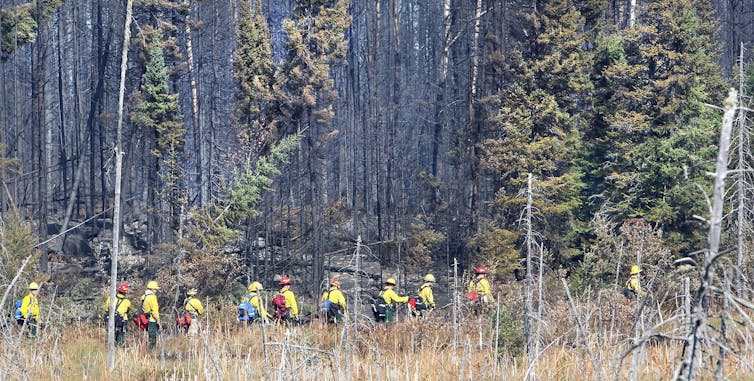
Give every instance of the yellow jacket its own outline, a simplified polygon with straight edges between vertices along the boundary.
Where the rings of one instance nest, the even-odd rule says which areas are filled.
[[[116,296],[116,313],[120,315],[124,321],[128,321],[128,314],[131,307],[131,303],[129,299],[126,299],[126,295],[119,293]],[[109,314],[110,301],[110,297],[108,296],[105,303],[104,308],[105,314]]]
[[[431,282],[425,282],[421,287],[417,295],[422,298],[425,302],[429,308],[435,308],[435,303],[433,293],[431,286]]]
[[[626,283],[625,287],[635,292],[637,296],[641,296],[641,297],[645,296],[645,293],[642,288],[640,284],[639,276],[638,275],[634,275],[629,278]]]
[[[271,314],[268,314],[257,292],[253,292],[246,294],[242,300],[242,302],[248,302],[254,307],[255,307],[258,312],[260,317],[264,320],[271,318]]]
[[[321,302],[328,300],[333,303],[339,305],[341,309],[341,312],[345,314],[346,310],[346,301],[344,296],[342,292],[336,287],[331,287],[329,291],[325,291],[322,295]]]
[[[184,309],[190,314],[194,317],[204,314],[205,310],[201,302],[198,298],[193,297],[189,297],[186,302]]]
[[[20,309],[22,316],[26,319],[32,319],[39,322],[40,320],[40,310],[38,300],[36,296],[30,291],[22,300],[22,304]]]
[[[147,290],[142,297],[142,308],[143,312],[149,315],[149,321],[160,323],[159,305],[157,297],[151,290]]]
[[[400,296],[396,293],[392,287],[388,286],[389,287],[385,287],[381,294],[382,297],[386,304],[391,307],[395,307],[392,304],[407,303],[409,299],[408,296]]]
[[[470,282],[468,288],[468,292],[475,291],[479,294],[479,301],[486,303],[494,303],[494,299],[492,295],[489,281],[485,278],[476,278]]]
[[[280,291],[285,298],[286,302],[286,306],[290,312],[290,316],[294,318],[298,318],[299,312],[296,299],[294,293],[289,289],[284,288]]]

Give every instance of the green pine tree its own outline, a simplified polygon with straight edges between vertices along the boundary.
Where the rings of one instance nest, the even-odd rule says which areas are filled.
[[[560,0],[540,3],[534,11],[524,14],[523,32],[528,36],[508,58],[509,66],[500,69],[508,84],[501,93],[486,101],[497,109],[491,112],[492,138],[486,139],[484,163],[501,174],[501,186],[496,195],[497,212],[491,226],[484,228],[480,236],[493,238],[498,241],[503,237],[519,241],[517,221],[525,200],[521,195],[529,173],[534,176],[538,225],[536,229],[545,235],[556,259],[566,259],[578,254],[578,235],[583,225],[578,214],[583,204],[580,161],[582,153],[581,141],[585,115],[589,110],[586,100],[591,87],[589,76],[590,56],[583,48],[586,36],[582,31],[585,21],[571,0]],[[514,247],[508,241],[492,245],[479,242],[480,248],[496,246]],[[517,255],[515,250],[509,250],[509,256]]]
[[[136,95],[136,105],[131,117],[134,123],[141,128],[148,129],[155,140],[152,153],[156,161],[156,166],[160,184],[153,184],[158,190],[157,194],[165,204],[168,210],[168,222],[173,231],[177,231],[180,217],[181,206],[185,201],[183,188],[184,174],[180,164],[185,142],[185,133],[179,112],[178,95],[171,93],[168,84],[168,76],[166,68],[160,38],[155,38],[152,42],[149,53],[149,58],[139,91]]]
[[[637,27],[604,36],[599,43],[595,65],[595,78],[598,86],[594,127],[590,140],[592,169],[589,182],[594,184],[601,201],[600,207],[620,219],[637,217],[665,227],[666,238],[674,250],[698,248],[696,244],[704,232],[692,216],[707,214],[699,185],[709,185],[705,173],[711,169],[717,149],[716,142],[719,120],[718,112],[703,103],[718,104],[724,93],[718,69],[712,59],[714,52],[713,24],[709,4],[704,2],[655,0],[645,4]]]
[[[248,148],[250,156],[254,157],[262,151],[266,145],[278,138],[277,128],[279,115],[276,115],[278,94],[274,86],[276,67],[273,60],[270,31],[261,9],[261,2],[256,2],[256,7],[252,8],[250,1],[244,1],[241,8],[238,32],[238,47],[236,51],[234,63],[234,76],[240,89],[240,98],[237,105],[237,110],[241,124],[245,127],[240,137],[242,144]]]

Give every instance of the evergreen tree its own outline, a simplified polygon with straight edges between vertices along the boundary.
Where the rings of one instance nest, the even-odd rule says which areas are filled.
[[[136,96],[136,104],[135,109],[131,116],[134,123],[139,127],[150,130],[150,135],[155,138],[152,154],[155,158],[155,165],[160,183],[156,185],[158,197],[164,202],[167,209],[168,222],[173,231],[177,231],[180,217],[181,206],[185,201],[184,190],[184,174],[180,164],[185,141],[184,137],[185,133],[179,112],[178,101],[178,95],[171,93],[168,84],[168,76],[163,55],[160,38],[155,38],[152,42],[149,53],[149,58],[140,89]]]
[[[674,250],[698,248],[694,245],[696,234],[705,232],[693,218],[693,214],[704,215],[708,212],[698,185],[710,184],[704,173],[711,171],[717,149],[716,142],[719,120],[718,112],[703,103],[717,104],[723,95],[719,70],[713,62],[714,48],[713,25],[708,2],[654,0],[645,4],[637,27],[605,36],[599,43],[595,68],[595,80],[599,83],[596,101],[596,114],[590,142],[592,169],[590,178],[601,198],[600,207],[618,218],[637,217],[665,227],[668,241]]]
[[[278,137],[276,107],[277,92],[274,86],[276,69],[273,58],[269,28],[261,9],[261,2],[256,2],[256,7],[252,8],[250,1],[243,1],[240,13],[240,19],[238,33],[238,46],[235,57],[234,66],[235,78],[241,92],[237,107],[241,124],[246,127],[241,135],[241,142],[248,147],[250,156],[255,157],[263,148],[267,144]]]
[[[583,184],[578,163],[582,153],[580,128],[585,125],[583,117],[588,110],[586,96],[591,87],[588,70],[590,57],[583,49],[585,39],[583,18],[571,0],[540,2],[531,11],[524,14],[521,34],[528,35],[508,58],[509,66],[500,69],[507,83],[502,92],[486,102],[497,107],[491,114],[492,138],[485,141],[485,164],[500,173],[501,187],[496,194],[496,204],[500,207],[491,226],[482,230],[500,232],[486,235],[497,240],[505,236],[517,239],[517,221],[524,202],[521,193],[529,173],[534,175],[537,197],[535,202],[539,224],[537,230],[546,235],[556,257],[568,258],[578,253],[576,238],[582,224],[577,214],[582,204],[581,195]]]

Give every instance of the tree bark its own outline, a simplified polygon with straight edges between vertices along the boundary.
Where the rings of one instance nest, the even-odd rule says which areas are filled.
[[[48,233],[47,228],[48,184],[47,162],[48,148],[48,131],[46,125],[46,112],[45,89],[46,67],[45,63],[46,57],[46,23],[43,18],[43,1],[36,1],[36,20],[38,28],[36,39],[34,67],[32,71],[32,92],[34,137],[35,141],[34,147],[35,151],[34,156],[37,183],[35,189],[37,195],[35,216],[38,222],[38,233],[40,241],[44,241]],[[41,247],[40,268],[43,272],[48,271],[48,255],[46,247]]]
[[[209,201],[208,194],[207,179],[204,178],[203,165],[206,161],[203,141],[204,133],[201,120],[199,113],[199,101],[197,85],[196,71],[194,66],[193,45],[193,41],[191,27],[191,4],[190,0],[183,0],[188,9],[185,22],[186,48],[187,52],[188,68],[190,76],[191,97],[193,130],[194,132],[194,152],[200,154],[196,161],[196,182],[199,191],[198,200],[198,206],[203,206]]]
[[[119,247],[120,224],[121,188],[121,178],[123,153],[121,147],[121,142],[125,89],[125,84],[130,36],[130,28],[132,13],[133,0],[127,0],[123,42],[122,50],[118,107],[118,116],[115,146],[115,176],[113,222],[113,237],[110,276],[110,300],[108,324],[108,368],[110,371],[114,370],[115,364],[115,328],[116,288],[118,273]]]

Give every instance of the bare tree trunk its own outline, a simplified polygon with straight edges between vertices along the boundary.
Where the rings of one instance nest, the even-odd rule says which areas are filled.
[[[706,328],[709,316],[708,305],[714,280],[715,264],[722,254],[719,253],[720,237],[722,226],[725,186],[733,121],[736,113],[738,100],[736,89],[731,89],[725,103],[725,110],[719,144],[719,150],[717,159],[709,222],[708,243],[708,248],[705,254],[703,266],[700,270],[701,274],[701,283],[696,293],[697,296],[692,318],[692,330],[684,346],[685,357],[676,370],[675,379],[689,381],[695,378],[695,366],[702,342],[708,339]]]
[[[35,216],[38,222],[38,232],[40,241],[44,241],[47,236],[47,203],[49,195],[48,189],[47,158],[48,153],[46,118],[45,86],[46,68],[45,62],[46,58],[46,23],[43,16],[43,2],[38,1],[36,5],[36,21],[38,25],[35,48],[35,60],[32,72],[32,92],[34,137],[34,159],[36,186],[35,190],[37,195]],[[48,255],[46,247],[41,247],[40,268],[45,273],[48,269]]]
[[[194,67],[193,46],[193,40],[191,30],[191,5],[190,0],[185,0],[184,2],[188,8],[185,23],[186,45],[192,100],[192,117],[194,136],[195,152],[200,154],[196,161],[196,169],[197,177],[196,181],[199,187],[199,206],[203,206],[208,202],[207,187],[204,183],[208,181],[202,171],[203,165],[206,159],[204,156],[205,150],[204,146],[202,124],[199,113],[199,102],[197,84],[196,71]]]
[[[536,358],[536,354],[533,350],[533,341],[531,325],[531,314],[533,310],[532,290],[533,286],[533,266],[532,262],[533,248],[532,250],[533,243],[532,214],[533,203],[532,184],[532,175],[530,172],[527,177],[527,190],[526,192],[527,198],[525,224],[526,224],[526,277],[523,287],[523,295],[524,309],[523,314],[524,322],[524,334],[526,342],[526,352],[529,363],[528,372],[529,379],[536,380],[536,375],[533,364]]]
[[[111,372],[115,368],[115,329],[116,287],[118,272],[120,221],[122,162],[123,153],[121,147],[121,141],[123,117],[125,85],[128,55],[128,51],[130,40],[130,27],[132,15],[132,10],[133,0],[127,0],[123,42],[121,60],[121,67],[119,91],[118,112],[118,120],[116,133],[115,150],[116,161],[115,166],[114,206],[113,217],[113,248],[111,256],[110,285],[110,300],[108,324],[108,367]]]
[[[746,202],[749,190],[751,187],[747,180],[750,177],[747,172],[749,166],[750,150],[748,145],[749,141],[746,126],[746,111],[743,107],[738,110],[738,116],[736,124],[738,129],[738,160],[736,170],[736,176],[737,192],[736,197],[738,202],[736,231],[737,239],[737,254],[736,263],[737,267],[736,282],[736,292],[739,297],[744,297],[746,279],[745,277],[746,269],[744,261],[744,253],[748,253],[747,242],[745,236],[751,232],[750,222],[747,216],[747,207]],[[741,100],[745,95],[745,91],[744,52],[743,42],[740,47],[739,60],[739,95]]]

